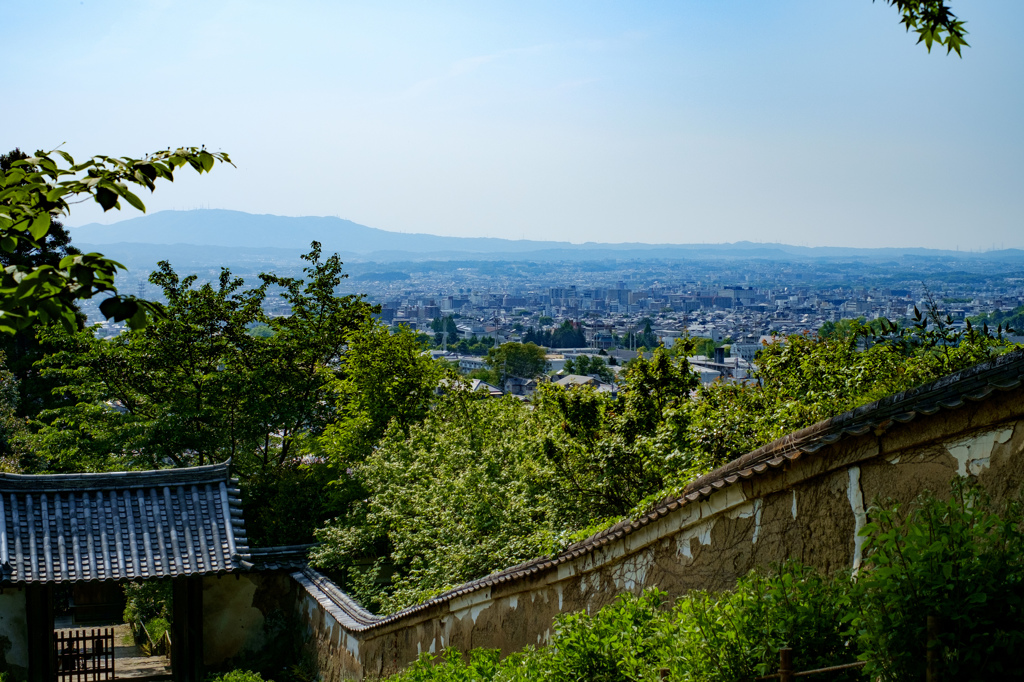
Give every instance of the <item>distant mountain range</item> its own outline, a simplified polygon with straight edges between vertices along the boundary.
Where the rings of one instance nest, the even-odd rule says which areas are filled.
[[[107,225],[92,224],[71,228],[72,241],[81,248],[96,249],[115,257],[150,262],[176,254],[178,259],[215,264],[226,260],[260,262],[289,259],[308,250],[311,241],[320,241],[326,253],[339,252],[345,259],[383,262],[405,260],[490,260],[494,259],[541,260],[674,259],[755,259],[778,260],[824,259],[889,259],[900,257],[948,258],[1010,262],[1024,262],[1024,250],[1016,249],[982,252],[965,252],[920,248],[886,248],[804,247],[773,243],[742,242],[721,244],[572,243],[561,241],[540,241],[487,238],[447,237],[427,234],[389,232],[335,217],[292,217],[250,214],[236,211],[207,209],[187,211],[164,211]]]

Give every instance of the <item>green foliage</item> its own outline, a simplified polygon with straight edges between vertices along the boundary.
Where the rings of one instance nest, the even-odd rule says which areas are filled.
[[[225,673],[208,676],[205,682],[264,682],[264,678],[258,673],[247,670],[234,670]],[[273,682],[271,679],[265,682]]]
[[[4,354],[0,350],[0,472],[20,472],[31,452],[23,445],[27,434],[25,423],[17,414],[17,408],[19,401],[19,382],[12,372],[7,369]]]
[[[163,638],[165,634],[170,630],[170,623],[164,618],[153,618],[145,623],[145,629],[149,636],[149,642],[143,643],[142,648],[143,652],[147,655],[155,655],[159,653],[166,653]]]
[[[472,370],[467,376],[471,379],[478,379],[496,387],[501,388],[501,371],[484,368]]]
[[[165,313],[144,329],[131,331],[110,340],[97,339],[92,329],[69,335],[56,328],[42,331],[58,350],[42,362],[44,374],[55,379],[69,404],[41,413],[31,445],[49,460],[48,468],[73,471],[198,465],[233,458],[241,473],[290,465],[296,457],[295,447],[307,434],[320,432],[333,419],[329,383],[348,338],[368,320],[372,307],[355,297],[336,297],[333,292],[340,279],[340,262],[335,256],[321,262],[319,245],[314,243],[306,270],[308,281],[264,275],[261,286],[245,289],[243,280],[223,269],[217,282],[195,286],[196,276],[181,277],[164,261],[149,279],[163,289],[167,302]],[[267,319],[261,307],[271,285],[281,287],[292,309],[291,315]],[[255,323],[267,324],[275,331],[271,337],[252,336],[248,331]]]
[[[316,535],[323,544],[313,552],[314,562],[331,571],[367,604],[386,611],[397,610],[454,585],[550,551],[575,538],[584,529],[597,531],[596,520],[616,521],[651,493],[707,467],[682,450],[686,423],[683,406],[697,382],[684,357],[672,357],[660,348],[651,360],[638,360],[625,372],[617,400],[584,387],[567,390],[548,384],[542,385],[530,407],[512,399],[482,401],[455,385],[413,424],[393,422],[374,450],[335,485],[361,491],[350,496],[350,510]],[[334,457],[346,452],[336,442],[328,448]]]
[[[906,510],[897,505],[872,508],[870,522],[863,530],[866,559],[851,596],[856,608],[851,624],[872,678],[883,680],[923,679],[927,636],[928,616],[935,618],[938,626],[937,644],[943,680],[1022,679],[1024,667],[1019,654],[1024,646],[1024,513],[1019,503],[1011,503],[1000,515],[977,486],[958,478],[947,501],[926,493]]]
[[[121,199],[138,210],[145,212],[144,202],[128,187],[134,185],[154,191],[157,180],[173,181],[174,172],[187,165],[200,173],[209,172],[218,161],[231,163],[226,154],[209,152],[200,148],[182,148],[158,152],[142,159],[97,156],[78,164],[70,155],[60,150],[48,152],[38,151],[34,156],[9,162],[0,171],[0,249],[9,254],[46,249],[49,241],[60,238],[63,228],[53,220],[69,215],[70,206],[79,197],[92,197],[104,210],[121,209]],[[13,262],[4,269],[0,283],[0,331],[12,333],[36,323],[58,322],[69,332],[78,328],[78,313],[75,302],[103,293],[112,295],[101,303],[100,310],[106,317],[138,327],[145,325],[149,314],[159,312],[158,305],[118,294],[114,281],[116,270],[124,266],[97,253],[82,254],[69,252],[56,263]],[[67,166],[59,166],[61,159]]]
[[[694,592],[680,599],[672,608],[658,589],[648,589],[639,595],[623,594],[593,615],[580,611],[558,616],[549,646],[540,650],[529,648],[499,661],[497,650],[473,649],[467,659],[450,649],[437,656],[425,654],[404,672],[389,679],[395,682],[428,682],[455,680],[515,682],[552,682],[570,680],[609,682],[654,682],[660,668],[669,668],[671,680],[689,681],[732,682],[765,674],[777,665],[779,647],[790,646],[797,650],[797,670],[850,662],[856,653],[848,648],[842,621],[848,578],[826,578],[794,563],[767,574],[753,572],[740,580],[735,589],[720,593]],[[854,674],[839,674],[829,678],[838,681],[857,679]]]
[[[447,343],[449,348],[455,347],[459,339],[459,332],[453,316],[450,315],[442,318],[435,318],[431,323],[431,328],[434,332],[433,345],[439,348],[444,340],[442,332],[447,332]]]
[[[752,572],[738,581],[735,589],[721,593],[691,592],[676,604],[671,627],[665,635],[666,645],[662,664],[670,669],[670,679],[684,681],[728,682],[765,675],[777,668],[779,648],[788,646],[795,650],[795,669],[804,670],[850,662],[856,653],[847,647],[843,623],[849,580],[844,577],[825,577],[813,570],[794,563],[788,563],[768,574]],[[836,674],[831,680],[855,679],[853,674]]]
[[[393,681],[498,680],[654,680],[657,668],[668,668],[670,679],[682,682],[736,682],[769,674],[777,668],[779,648],[794,649],[794,668],[799,671],[839,665],[858,658],[867,662],[866,669],[834,673],[828,679],[923,680],[930,615],[938,624],[934,644],[940,665],[940,679],[954,681],[1020,679],[1024,673],[1019,654],[1024,642],[1024,506],[1014,501],[999,513],[975,484],[957,477],[946,500],[925,492],[906,510],[895,504],[870,509],[870,521],[860,533],[866,538],[865,559],[854,580],[843,574],[829,577],[790,561],[769,572],[754,571],[739,580],[734,589],[722,592],[691,591],[667,610],[663,594],[652,588],[637,596],[624,594],[594,615],[582,612],[558,616],[550,646],[540,650],[528,648],[499,662],[496,651],[475,650],[467,660],[450,650],[437,657],[426,655]]]
[[[315,564],[330,569],[369,606],[390,612],[417,602],[455,584],[519,562],[543,552],[551,544],[550,519],[543,506],[547,491],[525,444],[528,439],[526,406],[510,399],[480,401],[467,392],[453,389],[440,398],[422,422],[405,430],[393,423],[384,438],[352,475],[369,496],[357,505],[347,522],[337,521],[316,533],[322,544],[310,554]]]
[[[613,604],[602,609],[592,616],[582,611],[557,617],[552,645],[555,651],[544,657],[544,671],[548,679],[582,679],[600,682],[650,679],[657,665],[659,656],[657,634],[665,629],[667,618],[661,609],[665,595],[651,588],[638,596],[627,594],[620,595]]]
[[[548,365],[545,355],[545,350],[533,343],[525,343],[509,342],[488,351],[485,362],[493,370],[499,372],[502,380],[511,376],[527,378],[532,378],[542,375],[546,372]]]
[[[523,336],[524,343],[531,343],[552,348],[581,348],[587,345],[585,335],[581,327],[569,320],[564,320],[562,324],[556,328],[535,330],[529,326]],[[541,316],[541,325],[545,324],[544,319],[552,320]],[[551,324],[553,321],[545,323]]]
[[[489,350],[494,347],[494,338],[489,336],[478,337],[474,334],[467,338],[463,338],[454,344],[449,343],[449,349],[455,352],[465,355],[486,355]]]
[[[156,619],[170,620],[172,608],[172,588],[169,580],[151,580],[137,583],[126,583],[123,587],[126,601],[126,605],[123,616],[126,623],[146,622]]]
[[[878,399],[905,390],[990,359],[1015,348],[1001,335],[971,328],[962,331],[930,321],[920,315],[911,327],[901,327],[880,319],[868,325],[848,320],[830,329],[827,336],[795,335],[759,350],[756,384],[742,385],[718,383],[700,388],[698,399],[689,405],[691,446],[719,462],[727,461],[798,429]]]
[[[627,517],[642,514],[653,504],[677,492],[695,477],[785,434],[883,396],[976,363],[1011,348],[998,339],[974,331],[952,338],[947,330],[915,329],[912,335],[883,325],[828,337],[796,336],[763,349],[757,383],[702,386],[686,360],[694,345],[692,339],[635,360],[622,373],[617,397],[585,387],[567,389],[542,383],[528,407],[514,400],[480,401],[456,388],[408,420],[395,422],[362,463],[337,480],[336,489],[350,491],[344,513],[318,535],[317,563],[335,572],[347,586],[374,607],[392,612],[454,585],[556,549]],[[334,458],[348,451],[337,443],[324,448]]]
[[[947,47],[947,54],[955,50],[961,56],[961,47],[970,47],[964,38],[967,32],[964,28],[965,22],[958,20],[947,4],[946,0],[883,0],[889,5],[896,8],[902,14],[900,23],[904,25],[907,32],[913,31],[918,34],[918,43],[924,42],[928,51],[932,48],[933,43]]]
[[[614,374],[609,368],[606,362],[600,357],[592,355],[579,355],[575,359],[571,358],[567,359],[563,367],[563,371],[567,374],[590,375],[596,375],[603,381],[610,384],[615,378]]]
[[[405,326],[393,331],[368,320],[348,339],[349,343],[341,360],[341,371],[330,384],[339,417],[325,429],[322,444],[335,453],[346,453],[340,463],[347,465],[361,460],[383,436],[391,424],[404,433],[426,415],[440,381],[453,375],[443,364],[432,361],[423,351],[414,334]]]
[[[710,338],[697,337],[696,341],[696,345],[694,349],[694,355],[702,355],[709,358],[713,358],[715,354],[716,349],[725,345],[724,342],[716,342]]]
[[[985,314],[972,318],[972,322],[976,326],[997,327],[1006,330],[1011,330],[1015,333],[1020,334],[1024,334],[1024,304],[1008,312],[998,311],[989,314]]]

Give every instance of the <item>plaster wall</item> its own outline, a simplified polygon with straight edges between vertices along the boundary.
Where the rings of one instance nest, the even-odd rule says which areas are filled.
[[[856,569],[862,558],[862,542],[856,534],[866,521],[866,510],[873,502],[890,499],[907,503],[926,488],[943,494],[954,476],[976,476],[997,501],[1015,495],[1024,483],[1024,405],[1016,393],[1015,397],[916,420],[891,431],[852,437],[772,471],[726,487],[697,503],[685,504],[673,512],[602,547],[538,574],[481,589],[377,627],[344,624],[345,617],[306,589],[299,594],[299,618],[304,623],[305,649],[315,657],[323,680],[371,679],[398,671],[424,651],[438,652],[444,648],[492,647],[508,654],[527,645],[545,645],[550,639],[553,620],[559,613],[602,608],[619,594],[656,586],[674,598],[692,589],[726,589],[750,569],[790,558],[830,571]]]
[[[286,574],[266,572],[203,577],[203,664],[215,670],[248,657],[252,666],[252,657],[256,655],[263,657],[283,644],[290,644],[288,618],[291,614],[291,605],[295,599],[295,587]],[[281,642],[282,635],[289,641]]]
[[[5,670],[10,671],[16,679],[23,679],[27,676],[28,662],[28,636],[25,589],[20,588],[5,588],[0,591],[0,642],[6,653],[0,661],[0,671]],[[5,647],[9,642],[10,648]]]

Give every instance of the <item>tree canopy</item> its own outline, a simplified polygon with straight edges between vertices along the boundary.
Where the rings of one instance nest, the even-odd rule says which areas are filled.
[[[545,350],[533,343],[525,343],[509,342],[488,351],[485,362],[494,371],[498,372],[502,381],[511,376],[527,378],[534,378],[545,373],[548,367]]]

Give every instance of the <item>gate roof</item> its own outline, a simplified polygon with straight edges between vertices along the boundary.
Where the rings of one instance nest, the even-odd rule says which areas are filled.
[[[229,463],[208,466],[154,471],[43,475],[0,474],[0,583],[61,583],[100,580],[132,580],[233,572],[242,568],[242,556],[248,554],[237,480],[230,478]]]

